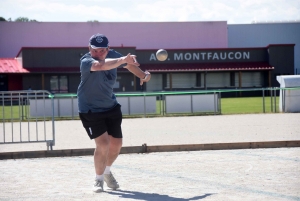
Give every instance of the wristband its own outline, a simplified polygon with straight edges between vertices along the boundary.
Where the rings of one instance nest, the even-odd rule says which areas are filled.
[[[143,79],[147,79],[146,78],[150,73],[148,75],[147,73]]]

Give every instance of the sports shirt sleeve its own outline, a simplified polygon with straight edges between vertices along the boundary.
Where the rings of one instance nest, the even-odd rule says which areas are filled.
[[[96,60],[91,57],[87,57],[81,60],[81,62],[80,69],[81,73],[85,74],[86,73],[90,73],[92,65]]]

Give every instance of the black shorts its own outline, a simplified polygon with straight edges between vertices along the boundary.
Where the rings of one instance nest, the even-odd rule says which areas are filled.
[[[105,112],[91,113],[92,112],[86,113],[79,113],[79,116],[85,129],[86,129],[88,135],[89,135],[90,139],[94,139],[98,137],[107,131],[109,135],[110,135],[115,138],[122,138],[122,132],[121,128],[122,118],[121,106],[119,104],[114,107],[114,108],[110,110]]]

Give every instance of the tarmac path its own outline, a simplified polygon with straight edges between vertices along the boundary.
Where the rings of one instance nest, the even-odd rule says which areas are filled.
[[[189,116],[187,117],[169,117],[145,118],[123,119],[122,128],[124,138],[123,143],[123,147],[132,146],[140,146],[145,143],[148,145],[165,145],[188,144],[222,143],[235,142],[249,142],[272,141],[285,141],[300,140],[300,113],[277,113],[275,114],[258,114],[236,115]],[[94,148],[94,142],[90,140],[81,124],[80,120],[70,120],[66,121],[55,121],[55,146],[52,148],[56,150],[69,149],[77,149]],[[24,143],[22,144],[0,144],[0,152],[32,151],[39,150],[47,150],[46,143]],[[11,126],[8,122],[5,126],[8,134]],[[17,123],[14,132],[17,137],[19,128]],[[47,124],[47,129],[51,128],[51,124]],[[0,126],[0,131],[2,131],[3,123]],[[50,129],[47,133],[51,133]],[[0,135],[0,140],[3,138]]]
[[[246,200],[300,200],[300,147],[286,148],[250,149],[167,152],[161,152],[141,154],[121,154],[113,165],[112,170],[121,187],[118,191],[112,191],[105,186],[105,193],[92,193],[92,186],[94,177],[93,156],[60,157],[0,160],[0,200],[119,200],[176,201],[199,200],[231,200],[235,201]],[[213,143],[273,141],[291,141],[300,139],[300,114],[262,114],[240,115],[227,115],[184,117],[175,117],[123,119],[124,146],[139,146],[145,143],[149,145],[167,145]],[[79,120],[70,121],[55,121],[56,141],[54,150],[89,148],[94,148],[94,142],[89,140]],[[13,152],[46,150],[45,143],[25,143],[23,144],[0,144],[0,152]]]
[[[244,200],[248,201],[261,200],[283,201],[290,200],[300,200],[300,148],[276,148],[272,149],[250,149],[180,152],[171,152],[140,154],[121,154],[113,166],[112,170],[121,187],[118,191],[109,190],[105,185],[105,192],[99,193],[92,193],[92,186],[94,177],[93,156],[40,158],[11,160],[0,160],[0,200],[50,200],[77,200],[134,201],[144,200],[152,201],[222,200],[237,201]]]

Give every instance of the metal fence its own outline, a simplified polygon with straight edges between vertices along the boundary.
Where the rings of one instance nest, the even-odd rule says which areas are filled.
[[[171,115],[194,114],[220,114],[220,93],[207,91],[205,92],[186,91],[184,92],[146,92],[141,93],[137,92],[127,93],[118,93],[116,94],[118,102],[122,105],[121,109],[124,117],[130,117],[134,116],[137,117],[166,116]],[[71,119],[78,118],[78,102],[76,94],[53,94],[54,102],[54,117],[62,119],[69,118]]]
[[[189,91],[170,91],[148,92],[142,92],[116,93],[117,99],[122,106],[122,112],[124,116],[144,116],[142,117],[153,116],[187,115],[210,114],[224,114],[221,102],[229,97],[241,98],[242,97],[253,97],[253,93],[257,97],[261,99],[260,104],[260,113],[275,112],[279,112],[279,102],[282,101],[284,109],[285,105],[285,90],[300,90],[300,88],[275,88],[236,89],[205,90]],[[10,106],[5,108],[6,114],[2,115],[3,119],[28,121],[48,119],[78,119],[78,103],[76,94],[52,94],[47,91],[15,91],[11,92],[0,92],[1,98],[1,105]],[[7,96],[13,92],[17,98]],[[279,97],[281,91],[283,96]]]
[[[195,115],[203,115],[212,114],[210,115],[224,114],[226,104],[222,104],[228,99],[223,97],[237,97],[229,99],[230,101],[244,97],[249,97],[254,93],[260,95],[258,103],[259,110],[254,112],[248,111],[244,113],[265,113],[270,112],[275,113],[285,111],[288,101],[286,99],[287,94],[291,94],[291,90],[297,90],[298,95],[294,101],[295,105],[300,105],[300,87],[295,88],[264,88],[246,89],[210,90],[188,91],[167,91],[153,92],[131,93],[117,93],[116,95],[118,100],[122,106],[121,109],[124,117],[145,117]],[[0,104],[2,108],[0,112],[0,121],[2,118],[2,123],[0,126],[0,144],[45,142],[49,151],[55,144],[55,120],[70,119],[79,119],[78,114],[77,94],[52,94],[47,91],[39,90],[37,91],[16,91],[0,92]],[[233,108],[237,105],[231,104]],[[242,103],[242,107],[247,107]]]
[[[210,114],[226,114],[223,102],[229,97],[242,98],[255,96],[260,99],[259,103],[259,111],[255,111],[252,113],[257,113],[280,112],[279,102],[283,102],[283,108],[285,108],[285,99],[286,95],[285,91],[296,90],[300,91],[300,88],[279,88],[274,88],[235,89],[231,89],[186,91],[170,91],[148,92],[130,92],[116,93],[117,99],[120,102],[122,111],[124,117],[139,116],[147,117],[148,116],[164,116]],[[39,119],[44,118],[48,119],[51,118],[53,113],[54,119],[78,119],[78,103],[76,94],[50,94],[48,91],[45,98],[38,98],[31,101],[27,98],[25,98],[24,104],[19,106],[23,108],[14,118],[25,120],[35,118]],[[45,107],[52,104],[53,104],[53,107]],[[279,97],[281,92],[283,96]]]
[[[0,144],[27,143],[34,143],[45,142],[48,150],[52,148],[55,144],[55,136],[54,113],[54,100],[51,95],[48,91],[40,90],[32,91],[26,90],[28,91],[0,91],[0,104],[2,107],[0,113],[0,118],[2,121],[0,135]],[[46,111],[50,111],[49,110],[53,112],[50,116],[46,116]],[[33,114],[38,112],[45,115],[37,116]],[[34,104],[41,101],[41,105]]]

